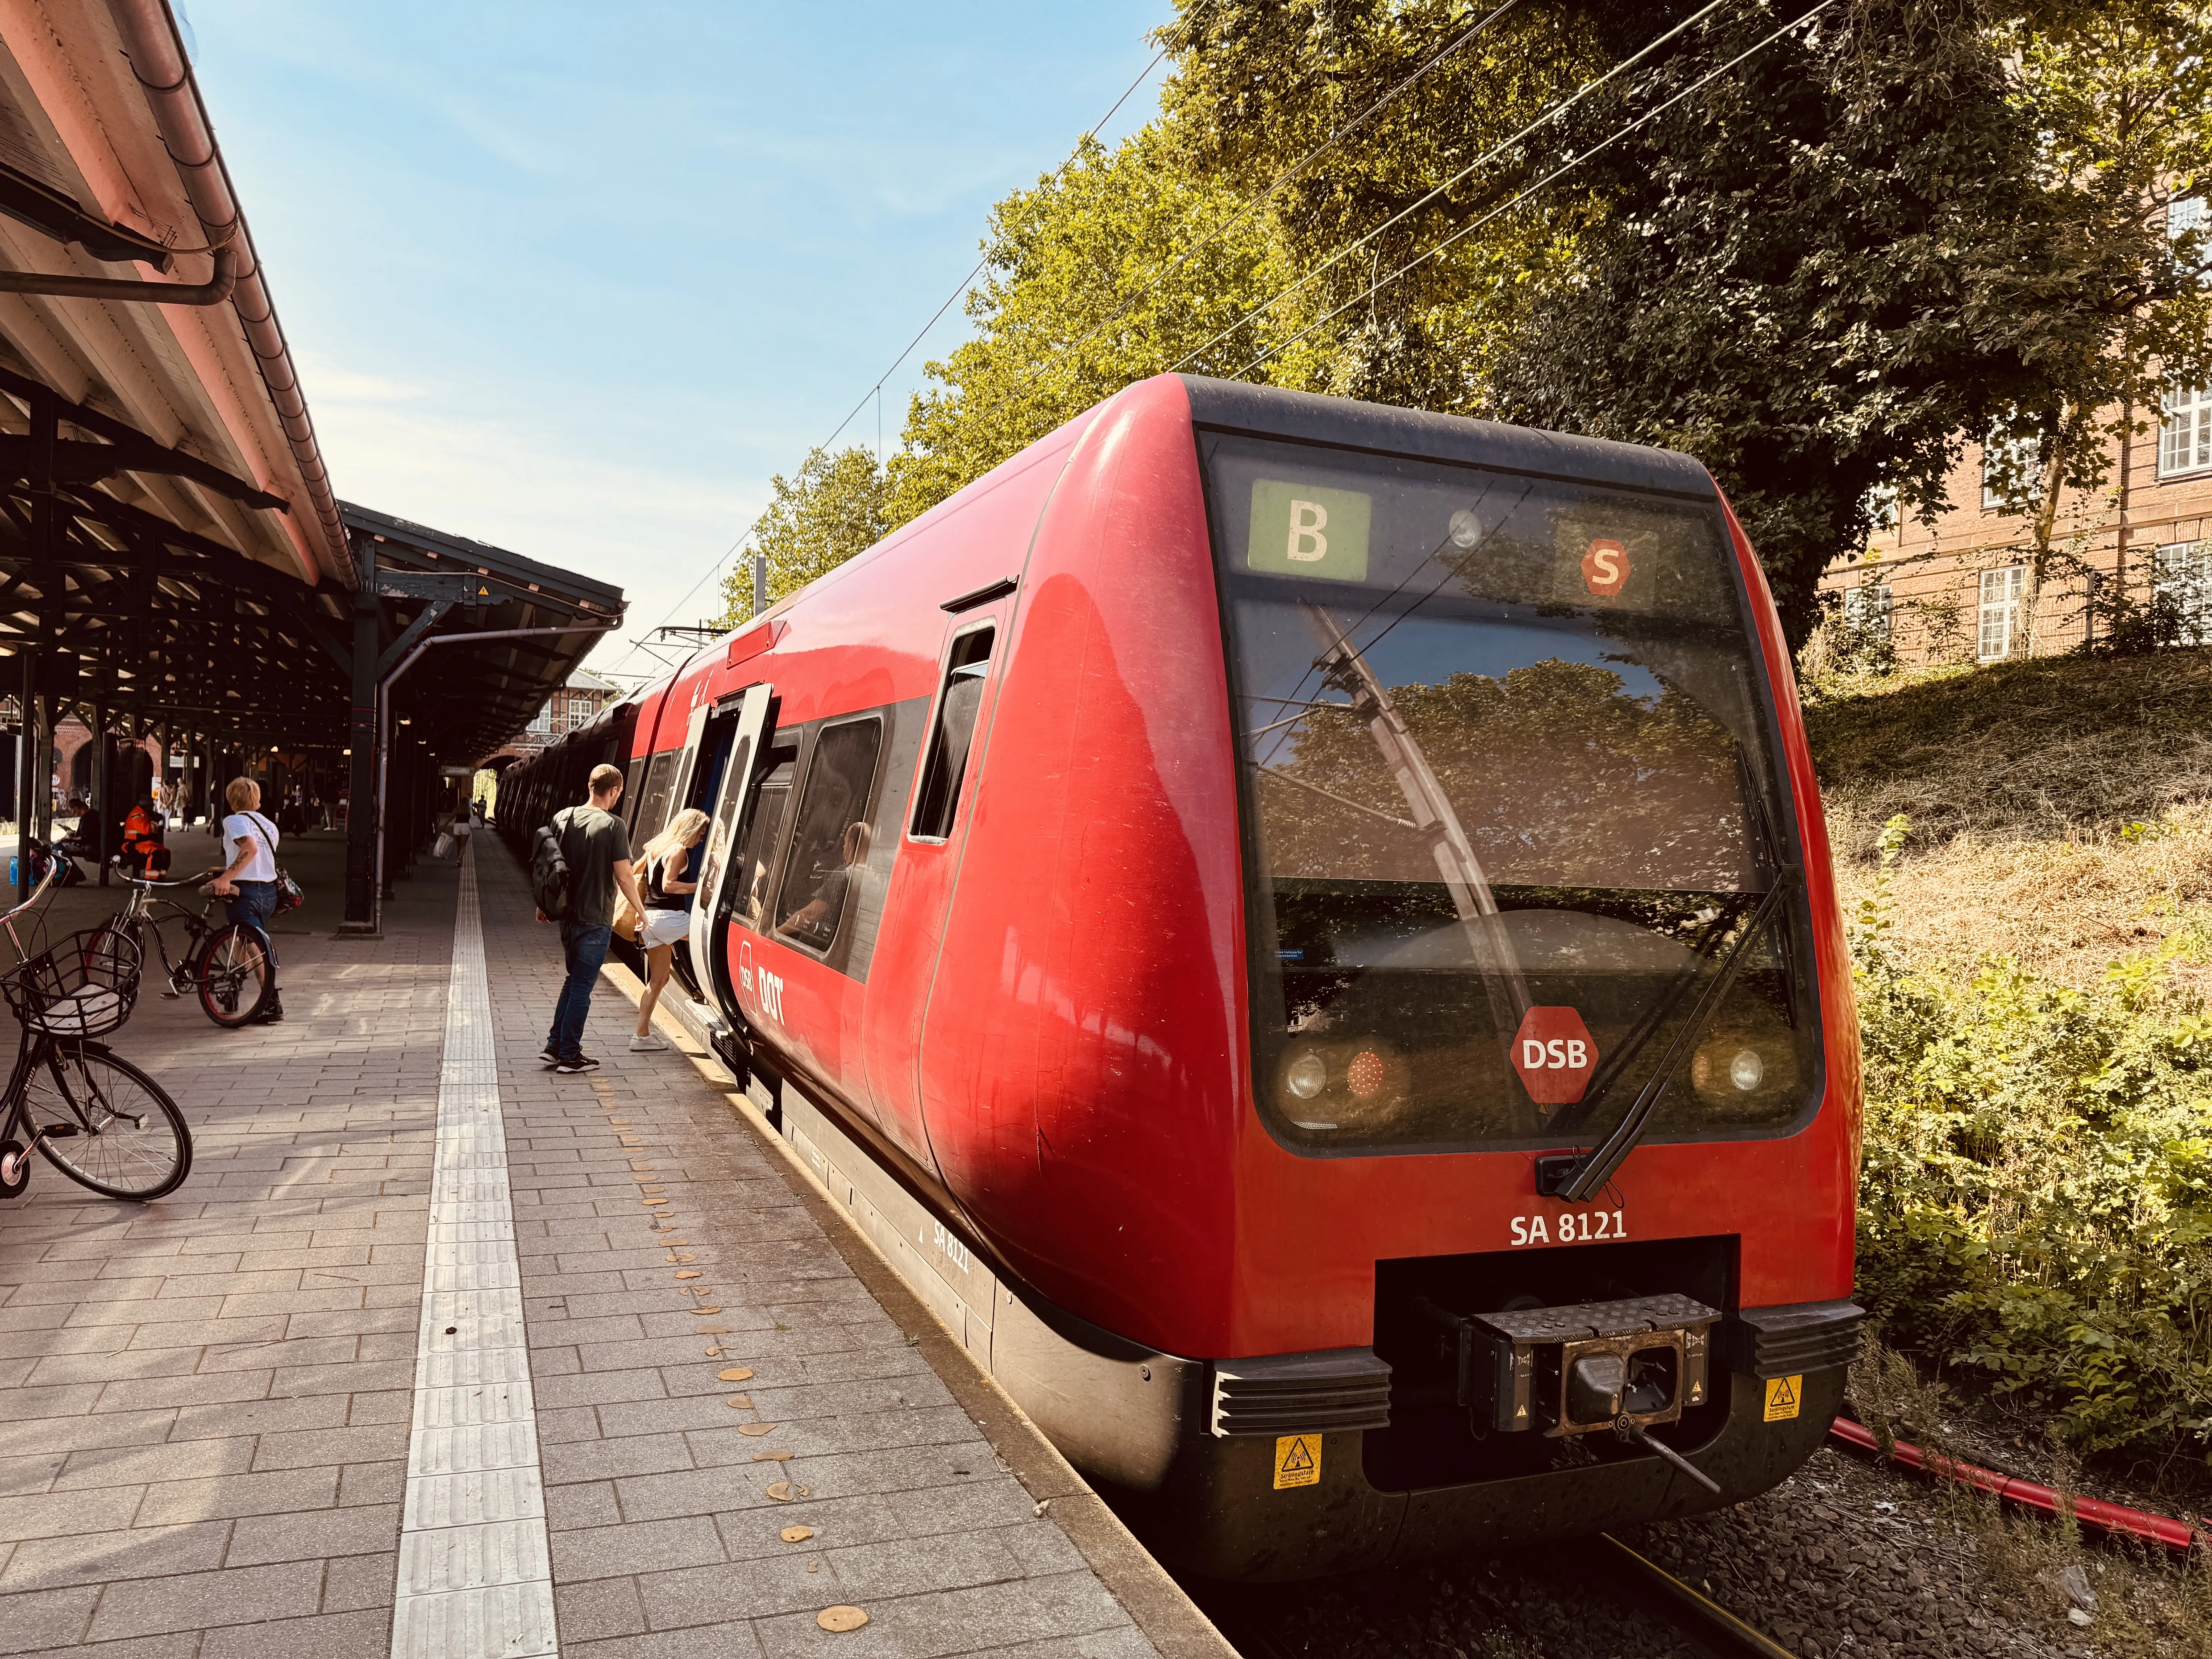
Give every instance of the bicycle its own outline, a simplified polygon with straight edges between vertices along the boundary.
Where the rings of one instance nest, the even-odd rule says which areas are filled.
[[[94,1040],[121,1027],[135,1006],[142,959],[125,936],[105,926],[69,935],[61,943],[0,974],[0,991],[20,1024],[19,1048],[0,1105],[0,1199],[17,1196],[27,1188],[32,1150],[82,1186],[106,1196],[144,1202],[173,1191],[188,1176],[193,1155],[190,1133],[179,1109],[155,1081]],[[37,895],[0,921],[13,940],[15,918],[39,899]]]
[[[263,929],[251,922],[218,923],[209,915],[218,901],[211,896],[198,915],[171,901],[153,897],[154,890],[195,886],[221,872],[213,869],[198,876],[164,881],[130,874],[118,858],[112,861],[120,879],[133,890],[125,906],[94,933],[116,933],[143,956],[145,935],[149,930],[164,972],[163,998],[174,999],[193,991],[208,1017],[221,1028],[234,1029],[247,1024],[262,1012],[275,991],[271,944]],[[173,964],[161,927],[163,910],[185,927],[188,946]]]

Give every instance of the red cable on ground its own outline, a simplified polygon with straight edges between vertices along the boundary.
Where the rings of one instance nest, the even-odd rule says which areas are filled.
[[[2055,1516],[2060,1512],[2060,1495],[2051,1487],[1970,1463],[1926,1452],[1904,1441],[1894,1441],[1889,1454],[1894,1462],[1946,1479],[1957,1480],[2000,1498]],[[2136,1509],[2078,1496],[2070,1500],[2071,1511],[2079,1523],[2104,1532],[2124,1534],[2185,1553],[2192,1548],[2200,1534],[2186,1522]],[[1831,1425],[1831,1436],[1855,1448],[1881,1455],[1879,1439],[1861,1424],[1839,1417]]]

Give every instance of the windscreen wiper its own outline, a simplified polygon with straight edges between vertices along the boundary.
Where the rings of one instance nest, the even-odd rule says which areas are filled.
[[[1624,1072],[1651,1037],[1673,1018],[1747,910],[1755,908],[1762,894],[1733,894],[1716,910],[1705,931],[1691,947],[1693,959],[1662,1000],[1656,1000],[1628,1033],[1604,1056],[1584,1091],[1585,1110],[1578,1115],[1585,1122],[1595,1117]]]
[[[1802,878],[1802,866],[1792,866],[1780,872],[1747,921],[1741,933],[1718,963],[1716,973],[1628,1110],[1607,1139],[1592,1152],[1575,1157],[1539,1159],[1537,1176],[1539,1192],[1575,1201],[1584,1200],[1601,1189],[1644,1133],[1656,1114],[1668,1088],[1729,992],[1752,945],[1780,915],[1786,899]]]
[[[1411,811],[1413,830],[1425,842],[1455,905],[1501,1031],[1516,1030],[1534,1001],[1517,958],[1495,920],[1500,914],[1492,887],[1448,794],[1412,732],[1365,660],[1326,611],[1308,600],[1303,605],[1325,649],[1316,664],[1325,682],[1350,696],[1352,716],[1365,726]]]

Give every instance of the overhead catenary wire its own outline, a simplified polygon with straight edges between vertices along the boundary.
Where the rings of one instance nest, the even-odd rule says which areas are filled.
[[[971,287],[990,262],[991,252],[988,250],[830,434],[817,448],[825,451],[879,392],[883,386],[946,313]],[[1066,160],[1054,171],[1061,173],[1082,155],[1083,146],[1102,131],[1172,49],[1172,43],[1164,45],[1103,114],[1085,131]],[[1203,0],[1182,26],[1186,34],[1197,16],[1211,5],[1213,0]]]
[[[1394,226],[1425,206],[1513,148],[1542,126],[1559,120],[1577,105],[1727,3],[1729,0],[1712,1],[1533,120],[1480,157],[1264,301],[1249,313],[1168,367],[1167,374],[1182,368],[1287,298],[1298,292]]]
[[[629,649],[611,669],[597,671],[606,673],[617,673],[642,649],[650,656],[653,653],[646,647],[646,640],[670,623],[709,580],[718,576],[730,560],[753,536],[754,531],[749,528],[744,536],[729,548],[706,573],[702,575],[670,609],[659,623],[647,634],[632,639]]]
[[[1242,223],[1328,151],[1355,135],[1368,123],[1518,4],[1522,0],[1504,0],[1439,48],[1413,70],[1382,93],[1348,124],[1332,131],[1241,204],[1237,212],[1176,254],[1117,310],[1100,320],[1048,360],[1033,368],[1018,386],[983,412],[985,421],[1029,393],[1037,380],[1073,362],[1074,353],[1104,330],[1124,319],[1187,261]]]
[[[1664,101],[1618,129],[1486,214],[1445,238],[1389,275],[1374,280],[1368,287],[1289,339],[1278,343],[1236,371],[1230,378],[1239,378],[1279,352],[1298,343],[1335,317],[1370,299],[1372,295],[1565,174],[1656,118],[1791,31],[1812,21],[1835,2],[1820,0],[1808,11],[1774,31]],[[1289,734],[1279,732],[1269,751],[1257,763],[1263,767]],[[1354,626],[1355,630],[1382,607],[1380,599]],[[1302,691],[1313,670],[1292,690]],[[1370,649],[1377,641],[1370,641],[1365,649]],[[1286,728],[1291,721],[1277,722]]]
[[[885,384],[946,313],[969,289],[990,262],[988,250],[827,437],[815,449],[825,452],[872,400],[877,401],[880,422],[881,393]],[[1164,43],[1107,110],[1084,134],[1056,172],[1062,172],[1082,154],[1082,147],[1104,128],[1172,49]],[[758,521],[680,599],[657,626],[665,626],[757,532]],[[1212,3],[1212,0],[1203,0],[1183,26],[1186,33],[1194,18]],[[634,640],[620,664],[632,660],[642,645],[642,640]],[[882,439],[878,430],[878,462],[881,464]]]
[[[1359,305],[1570,172],[1656,118],[1786,34],[1802,27],[1833,4],[1835,0],[1820,0],[1809,10],[1782,27],[1645,113],[1612,132],[1589,149],[1574,155],[1545,176],[1488,212],[1447,236],[1387,276],[1378,276],[1352,298],[1319,318],[1297,334],[1267,349],[1227,378],[1239,378],[1304,339],[1344,312]]]

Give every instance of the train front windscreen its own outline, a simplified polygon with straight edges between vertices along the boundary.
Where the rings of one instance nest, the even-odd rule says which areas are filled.
[[[1780,785],[1771,708],[1741,578],[1717,501],[1207,433],[1200,443],[1229,638],[1246,836],[1255,1095],[1277,1138],[1312,1152],[1408,1152],[1595,1143],[1660,1085],[1643,1138],[1678,1139],[1784,1133],[1809,1111],[1819,1084],[1818,1013],[1793,827]]]

